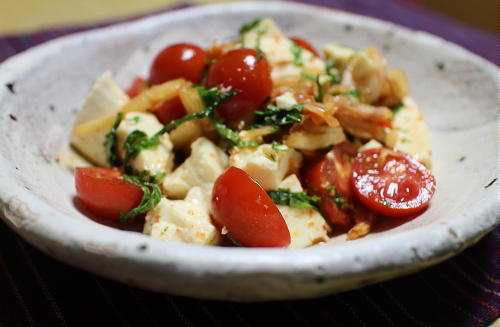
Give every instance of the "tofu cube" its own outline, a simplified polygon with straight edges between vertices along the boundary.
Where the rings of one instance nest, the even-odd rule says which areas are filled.
[[[84,123],[109,115],[119,110],[121,106],[128,102],[129,98],[114,81],[110,72],[106,71],[94,82],[84,102],[77,113],[74,126]],[[78,135],[72,134],[70,138],[70,142],[73,147],[87,159],[99,166],[108,166],[105,148],[103,145],[106,135],[112,126],[105,126],[105,128],[82,135]]]
[[[218,230],[212,223],[209,214],[209,210],[205,203],[203,192],[200,187],[193,187],[188,193],[185,200],[171,200],[163,198],[158,205],[147,213],[143,232],[156,238],[173,241],[193,244],[206,245],[214,245],[219,243],[221,239]]]
[[[378,148],[382,148],[384,146],[376,140],[375,139],[371,139],[370,141],[364,144],[360,147],[359,146],[358,152],[361,152],[366,150]]]
[[[244,34],[240,46],[248,48],[259,48],[264,52],[272,68],[271,74],[273,79],[278,79],[296,76],[300,76],[302,71],[304,71],[312,75],[318,75],[325,72],[325,63],[308,50],[300,48],[300,58],[296,59],[293,52],[294,44],[291,39],[286,37],[275,23],[270,19],[262,19],[256,26]],[[300,62],[300,65],[296,65],[296,62]]]
[[[165,177],[162,187],[165,194],[170,198],[183,199],[193,186],[200,186],[213,183],[220,174],[224,171],[228,164],[228,160],[227,156],[223,151],[207,138],[201,137],[191,144],[191,155],[172,173]]]
[[[348,47],[336,44],[330,43],[324,46],[323,50],[326,59],[330,59],[334,61],[336,66],[342,68],[346,66],[348,62],[356,53],[354,50]]]
[[[131,162],[131,166],[138,171],[148,170],[151,175],[162,173],[167,173],[172,172],[174,155],[172,150],[173,146],[167,133],[160,137],[160,143],[156,146],[142,150]],[[117,133],[118,141],[121,157],[124,158],[124,151],[123,146],[129,134],[136,130],[142,131],[150,137],[160,130],[163,126],[152,113],[140,112],[130,112],[125,114],[122,121],[117,129]]]
[[[299,209],[286,206],[278,205],[278,208],[285,220],[291,236],[291,241],[290,248],[304,248],[321,242],[325,242],[329,239],[327,234],[330,230],[330,228],[319,212],[314,209]],[[285,179],[280,183],[278,188],[288,189],[292,192],[302,192],[303,189],[296,175],[292,174]]]
[[[292,171],[296,171],[300,165],[302,158],[301,154],[293,149],[283,145],[278,148],[274,147],[270,144],[264,144],[257,147],[239,148],[234,149],[229,159],[229,164],[245,171],[254,179],[266,190],[272,190],[277,188],[279,184],[288,173]]]
[[[294,96],[291,92],[286,92],[282,94],[275,98],[276,104],[277,107],[281,109],[288,109],[297,104],[297,102]]]
[[[403,101],[403,107],[394,115],[392,123],[393,127],[391,131],[387,134],[386,141],[386,145],[398,149],[411,155],[430,169],[432,168],[432,153],[429,140],[428,130],[422,114],[415,103],[411,98],[407,97]]]

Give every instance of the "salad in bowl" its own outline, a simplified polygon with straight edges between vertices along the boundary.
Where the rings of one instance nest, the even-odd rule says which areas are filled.
[[[70,140],[71,145],[87,162],[74,168],[77,198],[90,212],[105,219],[126,223],[144,220],[143,232],[155,238],[202,245],[304,248],[328,241],[332,235],[346,234],[348,241],[368,235],[380,221],[415,217],[427,208],[435,190],[436,181],[432,173],[432,156],[426,124],[420,111],[410,96],[409,84],[403,70],[390,67],[377,48],[369,47],[360,51],[334,43],[324,44],[321,54],[304,39],[286,36],[271,19],[262,18],[243,25],[236,36],[228,42],[215,41],[206,50],[188,42],[167,45],[152,61],[148,78],[137,77],[125,92],[115,83],[110,72],[105,72],[95,81],[77,114]]]

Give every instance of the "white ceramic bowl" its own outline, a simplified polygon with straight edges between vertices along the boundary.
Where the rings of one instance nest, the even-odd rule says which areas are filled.
[[[0,66],[0,208],[6,222],[27,241],[54,257],[93,272],[148,289],[196,297],[235,300],[263,300],[313,297],[346,290],[416,271],[450,257],[475,242],[499,221],[497,183],[485,188],[497,175],[497,67],[460,47],[425,33],[413,31],[373,19],[305,5],[278,2],[225,4],[181,10],[110,27],[61,38],[29,50],[8,60]],[[56,151],[67,141],[75,110],[81,103],[93,80],[104,70],[111,69],[124,87],[136,74],[144,73],[153,55],[165,44],[186,40],[206,46],[213,39],[231,37],[240,25],[257,17],[273,17],[287,34],[305,37],[318,47],[329,40],[357,48],[373,45],[380,47],[392,67],[401,67],[408,73],[415,99],[422,109],[430,128],[438,187],[430,208],[418,218],[391,229],[371,234],[363,239],[347,242],[336,240],[328,244],[301,250],[204,247],[159,241],[141,234],[114,229],[97,223],[83,216],[73,205],[73,177],[54,162]],[[15,82],[15,95],[2,85]]]

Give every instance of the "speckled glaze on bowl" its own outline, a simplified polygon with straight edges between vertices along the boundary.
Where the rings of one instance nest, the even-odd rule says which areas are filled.
[[[474,243],[499,222],[498,191],[496,182],[498,150],[497,125],[497,67],[457,46],[425,33],[413,31],[373,19],[304,5],[277,2],[225,4],[182,10],[111,27],[58,39],[11,58],[0,66],[0,207],[4,220],[27,241],[54,257],[93,272],[148,289],[195,297],[241,301],[307,298],[343,291],[413,272],[448,258]],[[111,69],[123,87],[136,75],[145,72],[152,56],[165,44],[187,40],[207,46],[213,38],[229,39],[242,23],[264,16],[272,17],[290,35],[303,36],[318,46],[330,40],[357,48],[373,45],[380,47],[392,67],[401,67],[408,73],[415,99],[424,112],[430,129],[438,188],[430,208],[418,218],[393,228],[379,231],[359,240],[346,242],[338,238],[327,244],[301,250],[204,247],[159,241],[137,233],[118,230],[94,222],[76,210],[73,203],[74,191],[72,176],[54,162],[56,151],[67,141],[76,107],[80,105],[93,80],[104,70]],[[14,94],[3,86],[14,82]]]

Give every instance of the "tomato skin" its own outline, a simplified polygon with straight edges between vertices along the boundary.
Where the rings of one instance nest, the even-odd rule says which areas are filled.
[[[178,119],[186,115],[186,112],[181,102],[179,97],[175,97],[175,98],[165,102],[159,107],[152,112],[158,119],[161,123],[165,125],[169,123],[173,120]]]
[[[325,218],[334,226],[337,231],[346,231],[352,227],[354,223],[352,218],[346,211],[342,209],[336,204],[327,199],[328,198],[322,197],[320,204],[320,211]]]
[[[101,217],[112,220],[118,220],[121,213],[125,213],[136,207],[140,204],[143,194],[142,190],[136,186],[123,180],[121,170],[114,168],[90,167],[80,167],[75,169],[75,183],[78,199],[92,212]]]
[[[150,69],[149,79],[152,85],[160,84],[167,81],[178,78],[184,78],[194,83],[201,83],[203,72],[206,61],[206,55],[204,50],[195,45],[187,43],[177,43],[169,46],[163,49],[155,58]]]
[[[337,193],[351,205],[354,198],[351,182],[352,168],[351,159],[355,154],[355,150],[350,143],[345,142],[334,146],[328,153],[316,158],[304,165],[303,178],[304,185],[310,194],[321,196],[320,210],[322,214],[336,229],[343,230],[349,229],[353,224],[353,220],[347,211],[332,201],[331,200]]]
[[[334,187],[341,196],[347,200],[352,200],[353,194],[351,182],[352,166],[350,159],[355,155],[355,150],[350,143],[344,142],[333,147],[328,153],[315,158],[311,161],[304,165],[303,178],[306,186],[315,194],[327,196],[331,195],[331,187]]]
[[[217,108],[217,112],[227,121],[235,121],[243,118],[259,108],[271,94],[272,86],[272,81],[270,73],[270,66],[264,55],[260,58],[257,50],[244,48],[230,51],[225,54],[221,57],[210,67],[206,77],[205,86],[208,87],[220,86],[227,87],[241,91],[239,94],[221,104]]]
[[[136,77],[130,86],[125,92],[130,98],[134,98],[135,97],[140,93],[147,88],[147,82],[144,78],[140,77]]]
[[[285,247],[289,245],[291,241],[289,230],[283,217],[277,207],[262,187],[245,172],[239,168],[233,167],[229,167],[216,181],[214,185],[212,197],[212,205],[215,222],[221,226],[225,226],[231,236],[240,244],[247,247]]]
[[[354,161],[352,182],[355,195],[364,205],[373,211],[386,216],[395,217],[409,216],[420,212],[426,208],[435,191],[435,178],[429,170],[414,158],[403,152],[386,148],[380,149],[371,149],[358,153]]]
[[[315,56],[320,57],[320,56],[316,49],[307,41],[301,38],[297,37],[290,37],[291,40],[298,46],[309,51],[315,55]]]

